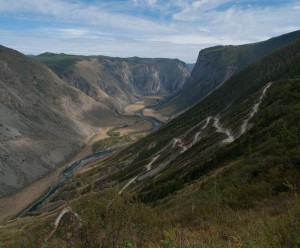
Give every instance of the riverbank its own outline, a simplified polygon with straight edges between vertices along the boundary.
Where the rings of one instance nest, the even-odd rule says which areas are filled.
[[[50,187],[56,183],[59,176],[62,170],[63,169],[68,167],[80,159],[80,158],[85,157],[92,153],[92,146],[95,141],[99,140],[104,139],[108,137],[107,132],[112,128],[99,128],[98,133],[88,140],[84,148],[78,153],[68,162],[64,166],[60,166],[48,175],[34,182],[11,196],[7,196],[0,198],[0,224],[14,217],[25,209],[47,192]]]
[[[41,196],[40,195],[39,199],[21,213],[21,216],[28,214],[35,214],[38,209],[53,195],[62,187],[67,183],[69,182],[73,175],[87,164],[91,163],[95,160],[115,152],[115,151],[116,150],[112,149],[111,150],[107,150],[95,153],[82,158],[69,166],[62,171],[59,175],[55,184],[51,185],[50,189]]]
[[[34,182],[30,185],[11,196],[3,197],[0,200],[0,223],[4,222],[12,218],[26,210],[28,210],[41,201],[41,202],[63,185],[59,180],[62,171],[89,156],[93,154],[92,147],[94,143],[109,137],[108,132],[114,127],[107,127],[105,128],[99,128],[98,132],[88,141],[81,151],[68,162],[65,166],[61,166],[45,177]],[[152,105],[158,100],[155,98],[151,98],[141,104],[141,102],[135,103],[140,106],[131,107],[129,106],[129,110],[134,110],[134,113],[127,113],[129,117],[137,116],[137,112],[141,111],[139,115],[143,120],[131,123],[127,126],[119,130],[121,133],[126,132],[131,132],[133,133],[155,131],[161,126],[161,122],[151,116],[143,116],[143,110]],[[81,169],[94,161],[90,160],[81,167]]]

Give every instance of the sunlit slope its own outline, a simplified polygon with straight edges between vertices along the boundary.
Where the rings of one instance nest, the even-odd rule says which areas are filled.
[[[165,125],[159,130],[143,139],[100,164],[98,169],[84,176],[81,180],[86,183],[91,174],[96,186],[114,181],[121,182],[137,176],[135,182],[139,185],[150,184],[171,174],[175,182],[179,175],[183,175],[199,164],[203,164],[204,168],[210,168],[205,166],[207,162],[212,160],[216,151],[228,144],[235,144],[237,139],[252,126],[252,115],[255,119],[256,112],[264,102],[264,97],[268,95],[268,91],[275,87],[277,81],[297,77],[300,73],[300,54],[299,50],[300,42],[294,43],[253,64],[234,76],[220,88],[188,111]],[[96,175],[102,175],[98,179]],[[177,170],[181,173],[176,174]]]
[[[115,112],[62,81],[44,65],[13,50],[0,46],[0,97],[1,101],[0,108],[0,151],[1,155],[0,166],[0,196],[12,193],[48,173],[73,154],[94,134],[102,127],[120,123]]]
[[[275,52],[269,56],[251,65],[234,76],[221,87],[195,106],[150,135],[129,147],[89,167],[89,170],[77,175],[53,197],[49,205],[65,201],[65,205],[55,211],[10,222],[1,229],[0,241],[3,240],[7,246],[25,244],[29,247],[41,246],[92,247],[279,247],[297,247],[299,243],[299,207],[300,119],[300,40]],[[22,232],[18,230],[25,225]]]
[[[61,54],[44,53],[34,58],[45,64],[55,72],[59,77],[63,79],[71,85],[79,89],[96,100],[110,107],[120,111],[127,105],[137,100],[142,96],[149,95],[171,95],[179,91],[184,85],[190,74],[188,66],[183,62],[177,59],[173,59],[155,58],[156,59],[135,57],[129,58],[123,58],[100,56],[81,56]]]
[[[142,247],[159,247],[168,245],[170,247],[248,247],[288,247],[297,247],[299,241],[298,236],[299,231],[298,218],[300,212],[298,191],[300,174],[299,165],[300,140],[299,135],[299,119],[300,83],[299,79],[273,82],[266,92],[252,121],[252,128],[232,142],[220,143],[213,152],[213,156],[203,157],[203,147],[209,144],[207,139],[209,124],[203,123],[201,134],[197,145],[185,151],[180,147],[181,155],[159,174],[159,178],[153,177],[149,180],[143,179],[144,185],[139,182],[136,174],[131,175],[122,188],[117,186],[113,189],[100,190],[112,184],[99,185],[92,179],[105,176],[109,169],[91,173],[85,180],[90,182],[84,186],[82,178],[78,178],[65,188],[62,197],[69,200],[68,207],[36,217],[26,218],[13,221],[1,228],[0,241],[6,247],[26,245],[28,248],[42,245],[51,247],[63,245],[67,247],[95,247],[103,245],[110,247],[128,245]],[[263,90],[254,95],[256,100],[253,106],[258,103],[263,93]],[[223,142],[229,137],[223,136],[214,139]],[[144,172],[153,166],[145,162]],[[76,198],[74,191],[79,193]],[[118,175],[120,179],[125,175]],[[130,190],[133,194],[127,194]]]

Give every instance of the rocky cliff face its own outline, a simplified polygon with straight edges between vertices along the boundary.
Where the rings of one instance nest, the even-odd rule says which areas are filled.
[[[65,161],[67,157],[78,151],[83,143],[98,131],[98,127],[105,126],[112,122],[117,123],[121,122],[114,112],[61,80],[44,65],[13,50],[0,46],[0,197],[14,192],[29,184],[35,180],[47,174],[60,164]]]
[[[215,89],[220,86],[235,73],[243,69],[253,62],[258,60],[280,48],[299,38],[300,38],[300,31],[293,32],[258,43],[235,46],[217,46],[201,50],[196,63],[187,82],[181,91],[168,101],[161,107],[161,111],[165,113],[167,112],[171,112],[175,113],[180,112],[192,106],[209,94]]]
[[[245,148],[251,141],[252,164],[257,164],[259,160],[265,161],[266,154],[270,154],[270,167],[274,168],[274,156],[278,155],[282,159],[283,154],[294,154],[286,161],[293,161],[294,165],[289,167],[294,169],[299,160],[299,156],[292,158],[298,151],[300,142],[299,131],[299,118],[295,118],[299,110],[300,88],[299,71],[300,59],[300,40],[291,44],[252,64],[232,77],[210,95],[193,107],[161,127],[158,131],[154,132],[116,154],[111,158],[99,162],[98,168],[88,172],[77,181],[88,185],[92,181],[88,177],[93,178],[94,190],[98,187],[99,191],[111,186],[110,179],[116,180],[123,185],[118,194],[122,194],[130,186],[132,191],[138,192],[142,199],[160,204],[155,200],[163,198],[170,192],[174,192],[180,187],[189,187],[187,182],[194,180],[196,175],[202,182],[205,175],[212,176],[208,171],[229,165],[223,161],[232,161],[233,157],[238,162],[247,156],[245,160],[250,161],[248,153],[250,149]],[[274,148],[274,142],[277,138],[281,146]],[[277,175],[281,183],[282,179],[280,171]],[[284,142],[283,132],[289,137]],[[278,113],[279,106],[286,106]],[[241,173],[241,167],[236,167],[238,172]],[[297,178],[292,172],[293,181]],[[268,182],[272,176],[265,178]],[[270,170],[270,175],[274,175],[273,171]],[[220,178],[224,178],[223,172]],[[96,175],[100,175],[96,181]],[[202,204],[202,198],[198,204]],[[291,152],[286,152],[289,148]]]
[[[155,59],[152,64],[148,63],[149,64],[145,63],[141,60],[140,64],[132,65],[128,68],[132,68],[130,73],[133,79],[131,83],[138,89],[141,95],[162,94],[172,94],[178,92],[184,85],[190,73],[186,64],[178,60],[164,59],[155,61]]]
[[[61,71],[60,62],[61,64],[61,55],[50,54],[48,53],[36,57],[42,61],[52,69],[57,74],[71,85],[79,89],[96,100],[119,110],[123,109],[125,105],[137,100],[141,96],[157,94],[162,94],[171,95],[181,90],[190,74],[188,66],[183,62],[176,59],[149,59],[133,57],[134,58],[113,58],[100,56],[94,57],[85,57],[81,56],[77,61],[78,56],[63,55],[77,60],[66,70]]]

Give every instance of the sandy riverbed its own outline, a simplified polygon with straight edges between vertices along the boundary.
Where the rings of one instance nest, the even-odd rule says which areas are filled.
[[[108,137],[107,132],[111,128],[101,128],[95,136],[94,136],[88,141],[86,146],[69,162],[64,166],[59,167],[53,172],[47,176],[36,181],[20,191],[13,195],[0,198],[0,223],[14,216],[20,212],[28,206],[35,200],[39,198],[49,187],[55,183],[61,170],[75,162],[81,158],[86,156],[92,153],[92,144],[97,141]]]

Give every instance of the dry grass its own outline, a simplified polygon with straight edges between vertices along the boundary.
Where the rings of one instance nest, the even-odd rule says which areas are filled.
[[[68,228],[72,224],[71,219],[66,218],[51,240],[45,243],[44,239],[51,230],[52,223],[55,218],[54,214],[47,214],[36,217],[29,217],[12,222],[4,228],[0,228],[0,242],[4,242],[2,247],[99,247],[103,245],[107,247],[161,247],[165,248],[216,247],[241,248],[245,247],[257,248],[264,247],[268,248],[293,247],[300,247],[300,227],[299,223],[300,207],[298,196],[292,193],[284,194],[266,202],[255,208],[246,210],[235,210],[218,205],[214,206],[197,200],[187,208],[186,204],[179,198],[171,204],[174,206],[164,210],[135,202],[130,194],[120,198],[110,190],[102,195],[92,193],[71,204],[84,220],[84,227],[77,231]],[[114,194],[114,201],[109,209],[107,205]],[[204,211],[203,204],[211,208]]]
[[[28,206],[35,200],[39,198],[50,186],[54,184],[61,170],[62,169],[58,169],[46,177],[36,181],[27,187],[22,190],[11,196],[5,197],[0,198],[0,223],[8,219],[13,217],[24,209]]]
[[[0,198],[0,222],[3,222],[19,213],[23,210],[42,195],[46,191],[47,191],[49,187],[55,183],[62,169],[70,165],[79,159],[88,155],[92,153],[92,144],[96,141],[101,140],[109,136],[105,133],[110,129],[106,128],[102,128],[104,129],[99,129],[99,133],[92,137],[87,144],[70,162],[66,163],[66,165],[56,169],[56,170],[47,176],[41,179],[36,181],[20,191],[15,194],[14,195]]]
[[[170,118],[168,116],[161,114],[163,113],[158,112],[154,109],[148,108],[150,109],[145,109],[143,112],[144,115],[147,116],[151,116],[157,119],[162,122],[167,122]]]
[[[140,102],[136,102],[125,107],[124,110],[124,114],[127,115],[133,115],[138,111],[144,108],[145,106],[145,102],[143,101],[138,101]]]

